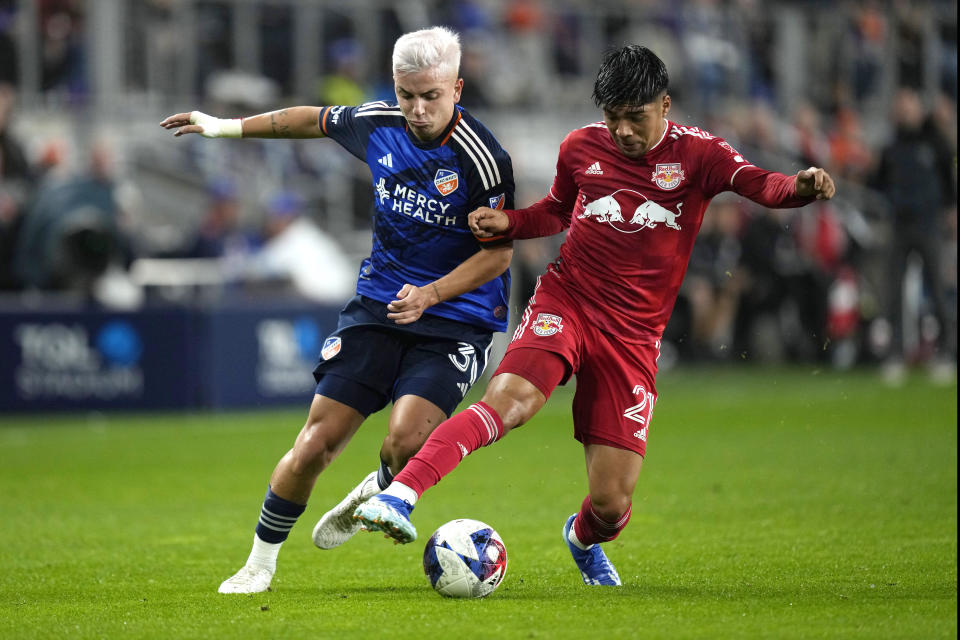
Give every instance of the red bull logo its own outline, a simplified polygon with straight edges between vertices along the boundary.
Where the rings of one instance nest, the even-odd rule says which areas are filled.
[[[684,179],[685,175],[680,163],[668,163],[664,164],[657,164],[654,172],[652,176],[653,181],[660,187],[667,190],[675,189],[680,183]]]
[[[458,189],[458,174],[453,171],[445,169],[439,169],[435,175],[434,184],[441,195],[446,196]]]
[[[540,313],[531,325],[535,334],[541,336],[550,336],[562,331],[562,317],[551,314]]]

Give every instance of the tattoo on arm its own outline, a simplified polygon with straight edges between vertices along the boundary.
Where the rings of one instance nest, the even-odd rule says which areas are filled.
[[[277,121],[278,115],[284,119],[286,118],[287,114],[286,110],[281,110],[270,114],[270,116],[272,131],[275,136],[279,138],[290,138],[291,136],[290,125],[283,123],[278,123]]]

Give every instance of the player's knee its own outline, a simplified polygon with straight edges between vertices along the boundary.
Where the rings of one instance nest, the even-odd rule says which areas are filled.
[[[383,443],[380,454],[382,460],[386,462],[392,472],[396,473],[404,467],[407,462],[422,446],[429,434],[426,430],[407,433],[398,433],[392,432],[388,434]]]
[[[505,433],[511,429],[522,425],[534,416],[544,404],[545,399],[542,393],[531,383],[524,381],[518,384],[515,375],[512,380],[502,376],[496,376],[481,400],[495,410],[501,418]]]
[[[291,471],[298,475],[317,475],[331,463],[339,453],[342,448],[342,443],[336,438],[331,436],[328,430],[324,429],[322,421],[308,422],[303,428],[291,453]]]

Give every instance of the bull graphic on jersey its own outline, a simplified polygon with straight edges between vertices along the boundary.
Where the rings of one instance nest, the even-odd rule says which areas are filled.
[[[618,231],[625,233],[634,233],[643,229],[655,228],[660,224],[675,230],[682,230],[677,221],[681,214],[682,202],[677,204],[675,212],[660,205],[636,191],[623,189],[585,204],[577,219],[592,219],[600,223],[606,223]],[[626,223],[623,213],[623,205],[632,206],[637,200],[642,201],[634,210],[631,218]]]
[[[612,196],[605,196],[586,205],[583,212],[577,217],[584,218],[594,216],[597,222],[624,222],[620,205],[616,199]]]
[[[643,225],[643,228],[650,228],[655,227],[657,223],[663,222],[666,226],[678,230],[682,229],[675,221],[681,214],[680,209],[683,203],[677,203],[677,214],[649,200],[637,207],[630,221],[631,223]]]

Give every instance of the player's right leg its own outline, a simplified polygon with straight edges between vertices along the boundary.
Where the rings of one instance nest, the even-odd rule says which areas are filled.
[[[276,563],[280,548],[299,517],[305,509],[307,501],[319,474],[341,451],[363,422],[365,416],[349,405],[315,394],[307,419],[296,440],[293,448],[284,455],[274,470],[259,516],[252,549],[244,566],[233,576],[224,581],[217,590],[221,593],[254,593],[268,590],[276,569]]]
[[[472,342],[381,332],[366,332],[364,343],[371,345],[367,352],[375,353],[377,358],[376,375],[382,376],[384,371],[393,372],[394,378],[383,381],[381,388],[390,390],[393,400],[387,434],[380,451],[380,470],[366,479],[343,500],[321,518],[314,530],[313,541],[319,548],[328,549],[344,543],[361,528],[361,522],[352,518],[356,509],[391,483],[394,476],[421,447],[433,430],[453,412],[485,367],[490,335],[481,333],[472,336]],[[332,385],[325,376],[317,387]],[[374,376],[368,373],[360,379],[368,383]],[[403,344],[403,349],[390,350],[395,344]],[[344,349],[349,349],[346,339],[353,341],[352,334],[345,339]],[[328,369],[337,363],[330,363],[317,368]],[[348,364],[342,363],[339,367],[341,373]],[[357,359],[351,356],[349,363]]]

